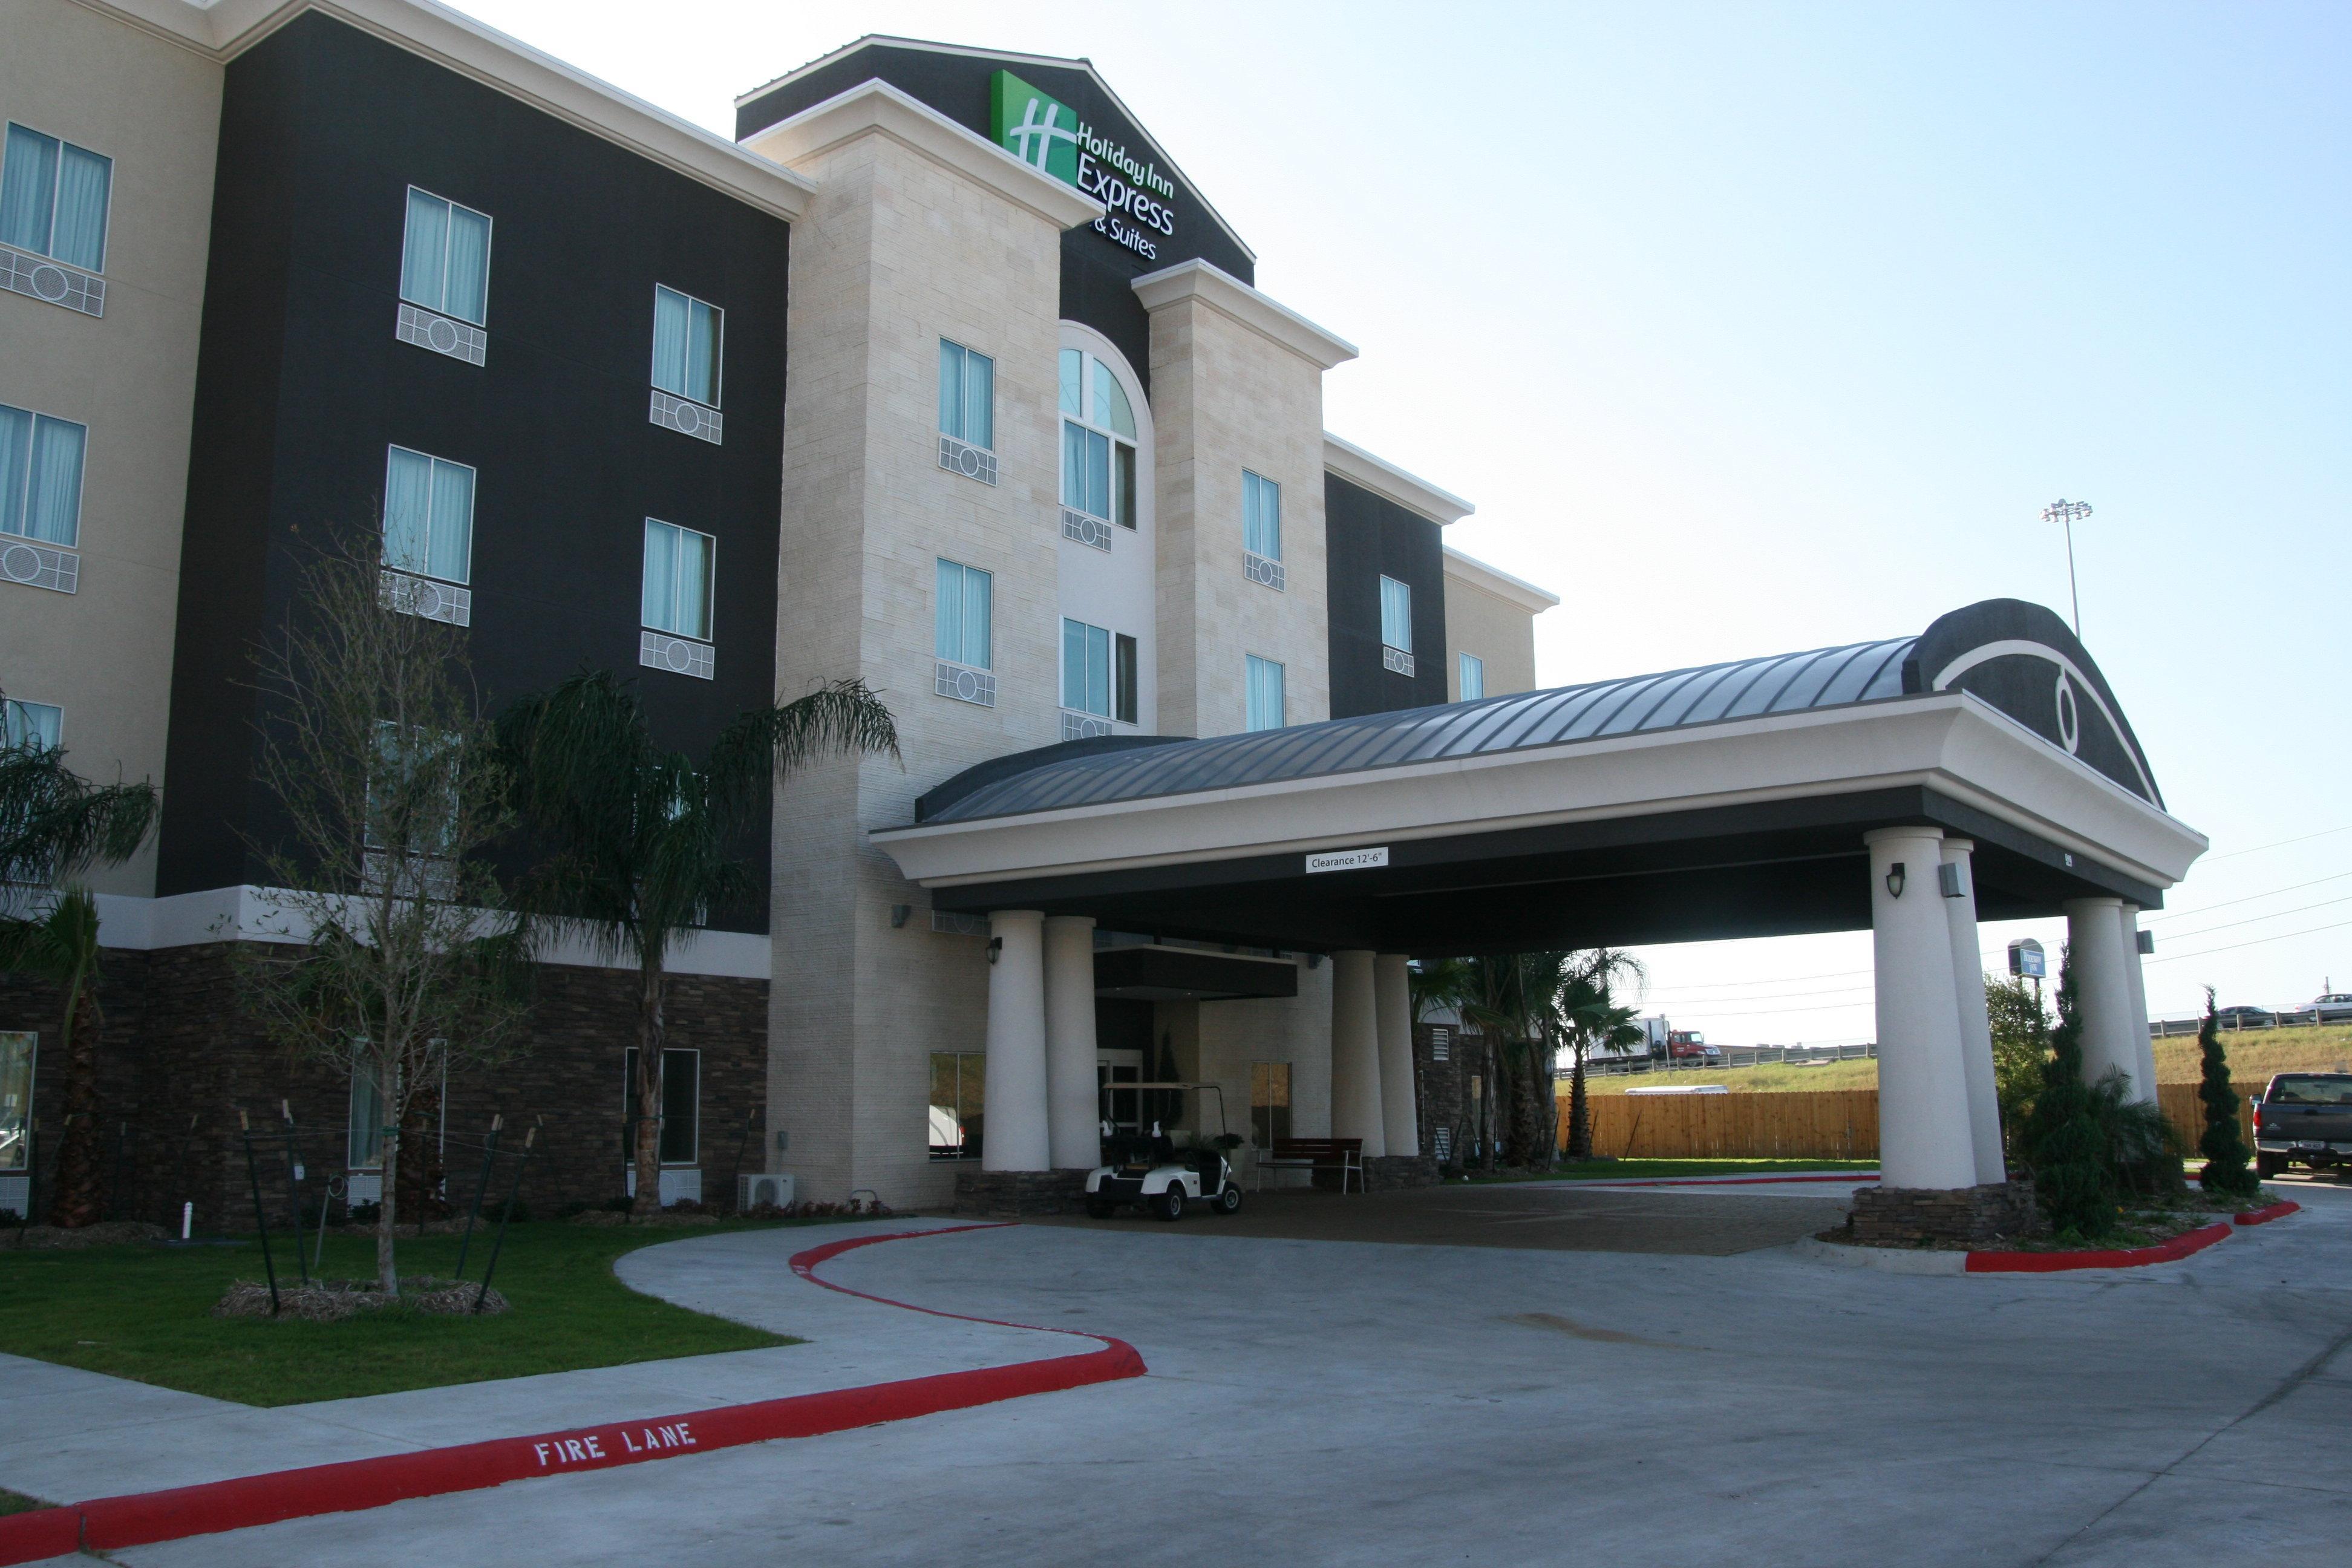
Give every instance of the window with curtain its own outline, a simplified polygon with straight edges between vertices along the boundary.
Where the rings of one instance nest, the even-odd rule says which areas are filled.
[[[1253,1147],[1269,1152],[1276,1142],[1292,1136],[1291,1111],[1292,1064],[1286,1062],[1255,1062],[1251,1064],[1251,1108]]]
[[[375,1062],[356,1053],[352,1076],[347,1130],[347,1167],[355,1170],[376,1170],[381,1168],[385,1121],[385,1106]]]
[[[468,582],[476,471],[473,468],[394,446],[389,448],[383,511],[384,564],[396,570],[459,584]]]
[[[1382,641],[1387,646],[1405,654],[1412,652],[1412,591],[1409,584],[1383,575],[1380,578],[1381,629]]]
[[[12,122],[6,128],[5,156],[0,154],[0,241],[94,273],[103,270],[110,189],[111,159]]]
[[[1063,622],[1062,705],[1065,709],[1108,718],[1112,717],[1112,634],[1107,629],[1066,617]]]
[[[985,1053],[933,1052],[929,1054],[929,1089],[928,1110],[928,1147],[931,1159],[961,1159],[980,1156],[984,1110]]]
[[[401,298],[425,308],[478,326],[485,324],[491,226],[489,216],[412,186],[408,188],[406,220],[402,262]]]
[[[641,620],[645,627],[705,641],[711,639],[715,538],[705,533],[648,518],[645,522]]]
[[[993,450],[992,408],[993,359],[942,338],[940,344],[939,427],[941,433],[976,447]]]
[[[659,1161],[664,1165],[692,1165],[697,1162],[698,1147],[699,1050],[689,1048],[665,1048],[662,1053],[660,1092],[661,1126],[658,1135]],[[635,1089],[638,1048],[631,1047],[625,1051],[624,1101],[624,1154],[633,1158],[639,1108]]]
[[[1122,723],[1137,723],[1139,677],[1137,639],[1124,634],[1115,634],[1113,640],[1114,665],[1113,675],[1114,718]]]
[[[22,1171],[26,1168],[29,1152],[27,1136],[38,1034],[29,1031],[0,1031],[0,1171]]]
[[[1246,658],[1245,699],[1245,728],[1252,732],[1285,727],[1284,664],[1250,654]]]
[[[79,513],[88,430],[80,424],[0,404],[0,532],[70,549],[78,547]]]
[[[712,408],[719,407],[723,344],[723,310],[659,284],[656,289],[653,384],[658,389]]]
[[[1243,476],[1244,542],[1246,551],[1268,560],[1281,561],[1280,485],[1245,469]]]
[[[1136,421],[1131,401],[1118,374],[1106,363],[1076,348],[1060,350],[1060,407],[1064,416],[1062,501],[1069,509],[1131,529],[1138,527]]]
[[[1470,700],[1483,698],[1485,694],[1483,660],[1476,656],[1465,652],[1458,655],[1460,700]]]
[[[937,561],[937,596],[935,627],[935,652],[937,658],[980,669],[992,669],[992,574],[944,559]]]
[[[57,749],[61,744],[62,710],[54,705],[8,699],[0,703],[0,744],[11,750],[30,747],[45,751]]]

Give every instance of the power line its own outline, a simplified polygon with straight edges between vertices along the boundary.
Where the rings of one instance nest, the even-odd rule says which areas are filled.
[[[2352,925],[2352,920],[2295,932],[2284,933],[2189,953],[2172,954],[2145,961],[2151,963],[2160,963],[2203,956],[2339,929]]]
[[[2352,830],[2352,823],[2341,826],[2273,843],[2202,858],[2208,862],[2261,852]]]
[[[2352,871],[2347,871],[2278,889],[2189,910],[2169,910],[2143,917],[2141,923],[2145,925],[2173,919],[2193,916],[2232,906],[2352,877]]]
[[[2175,940],[2189,939],[2240,926],[2340,904],[2352,901],[2351,895],[2261,916],[2252,917],[2195,931],[2172,933]]]

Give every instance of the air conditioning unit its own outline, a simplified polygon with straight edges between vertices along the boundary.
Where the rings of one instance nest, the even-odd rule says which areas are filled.
[[[792,1173],[739,1174],[737,1204],[740,1211],[764,1205],[781,1209],[789,1208],[794,1201],[795,1179]]]

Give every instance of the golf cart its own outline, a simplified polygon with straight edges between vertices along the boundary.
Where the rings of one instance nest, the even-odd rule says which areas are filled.
[[[1086,1181],[1086,1212],[1094,1218],[1108,1218],[1121,1205],[1141,1206],[1166,1222],[1181,1218],[1188,1204],[1206,1204],[1213,1212],[1229,1215],[1240,1209],[1243,1194],[1226,1154],[1228,1145],[1221,1086],[1212,1083],[1120,1082],[1119,1091],[1206,1091],[1216,1095],[1219,1129],[1217,1138],[1199,1140],[1192,1148],[1179,1149],[1156,1120],[1148,1134],[1113,1134],[1105,1138],[1105,1151],[1113,1162],[1091,1171]]]

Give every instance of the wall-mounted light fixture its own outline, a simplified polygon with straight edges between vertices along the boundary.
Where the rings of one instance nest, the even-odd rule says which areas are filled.
[[[2154,932],[2147,931],[2140,931],[2136,933],[2136,945],[2137,952],[2143,955],[2152,954],[2156,951]]]
[[[893,929],[899,929],[904,927],[910,917],[912,906],[906,904],[895,904],[890,908],[890,924]]]
[[[1898,899],[1902,896],[1906,881],[1906,868],[1904,862],[1896,862],[1892,864],[1885,879],[1885,885],[1891,897]]]
[[[1307,966],[1311,971],[1318,969],[1323,956],[1319,953],[1310,952],[1307,956]]]
[[[1003,945],[1003,938],[992,936],[987,943],[987,955],[988,963],[992,965],[998,963]]]
[[[1937,867],[1940,895],[1947,899],[1959,899],[1966,895],[1962,882],[1961,868],[1958,863],[1945,862]]]

